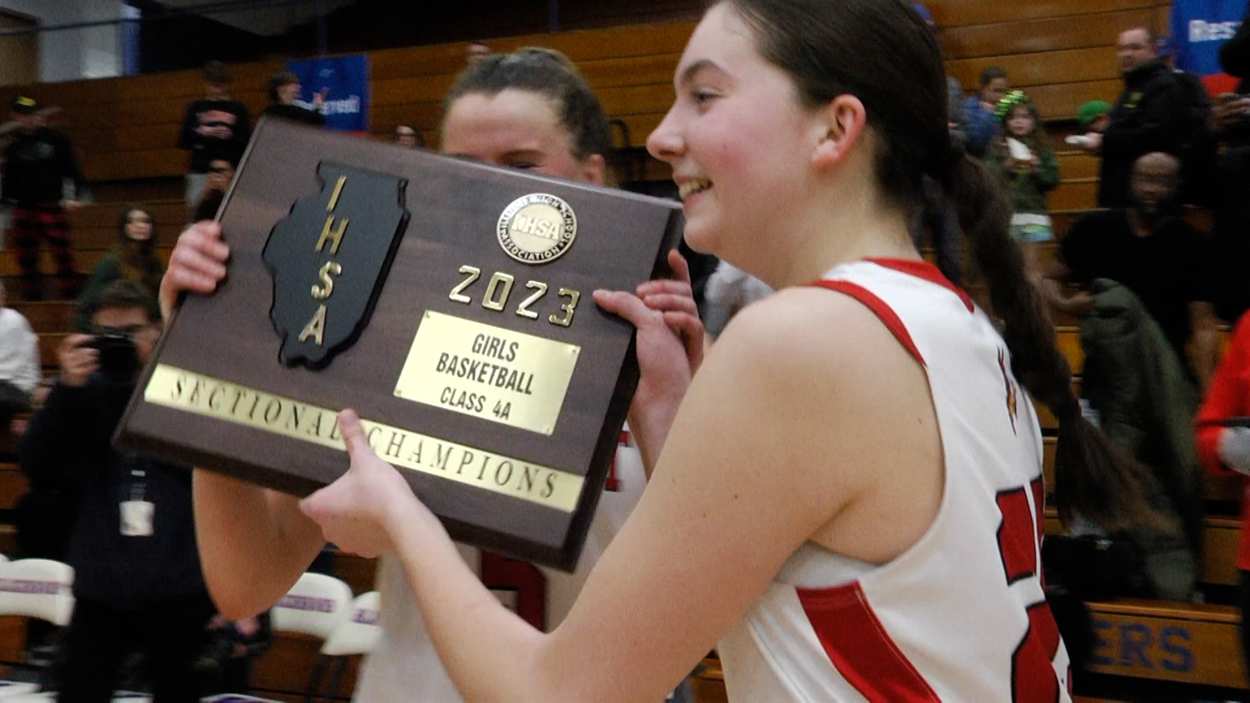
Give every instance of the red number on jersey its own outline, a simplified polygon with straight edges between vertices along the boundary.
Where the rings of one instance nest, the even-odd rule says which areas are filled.
[[[540,570],[532,564],[483,551],[480,562],[481,580],[489,589],[516,591],[517,614],[539,630],[545,630],[546,578]]]
[[[1042,534],[1043,480],[1039,477],[1026,487],[1001,492],[996,496],[1001,519],[998,531],[998,542],[1007,586],[1037,574],[1040,580],[1037,556]],[[1057,701],[1059,696],[1059,683],[1052,664],[1060,642],[1057,626],[1044,598],[1027,607],[1028,627],[1012,655],[1012,701]],[[1032,492],[1037,510],[1036,520],[1029,509],[1028,492]]]

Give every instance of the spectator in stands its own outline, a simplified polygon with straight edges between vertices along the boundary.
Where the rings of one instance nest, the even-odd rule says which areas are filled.
[[[941,191],[941,186],[929,176],[924,176],[922,185],[924,197],[911,222],[910,231],[913,241],[918,248],[928,244],[934,249],[938,268],[949,280],[957,285],[961,284],[963,269],[963,239],[954,210]],[[947,91],[948,127],[953,144],[967,149],[967,127],[963,104],[964,98],[962,88],[958,80],[947,73],[946,77]],[[940,31],[932,14],[924,4],[917,2],[912,7],[937,37]]]
[[[324,100],[324,92],[314,93],[312,104],[301,104],[300,97],[302,87],[298,77],[291,71],[280,71],[270,78],[268,89],[270,103],[261,116],[272,116],[312,126],[325,126],[326,120],[321,111]]]
[[[1091,100],[1081,105],[1078,109],[1077,117],[1080,128],[1088,132],[1104,133],[1110,122],[1111,103],[1101,100]]]
[[[441,145],[444,152],[499,166],[602,185],[607,178],[605,155],[611,147],[608,126],[598,100],[576,68],[560,52],[529,47],[509,54],[491,55],[467,66],[446,96]],[[223,613],[231,617],[249,615],[273,604],[288,590],[325,542],[317,526],[300,512],[296,499],[198,469],[195,478],[197,525],[208,578]],[[357,693],[358,700],[456,701],[460,699],[434,649],[399,563],[388,556],[379,561],[379,589],[382,593],[381,640],[367,661]],[[616,453],[616,473],[621,490],[605,492],[589,528],[590,534],[574,575],[545,570],[547,627],[554,628],[563,618],[590,569],[634,505],[645,481],[640,454],[649,447],[621,446]],[[162,306],[171,307],[181,291],[211,292],[226,273],[227,254],[217,225],[201,223],[186,230],[179,239],[162,290]],[[654,310],[666,310],[664,318],[680,330],[696,366],[703,340],[684,261],[674,253],[668,258],[678,280],[645,282],[638,292]],[[647,358],[640,358],[641,375],[633,412],[670,388],[668,376],[659,376]],[[477,550],[462,546],[461,554],[477,572]],[[257,554],[275,555],[273,559],[257,558]]]
[[[179,147],[191,151],[185,198],[188,207],[193,207],[199,200],[206,183],[209,164],[213,159],[226,159],[237,164],[250,137],[250,122],[247,107],[230,97],[229,88],[231,77],[225,65],[218,61],[209,61],[203,72],[207,96],[188,105],[180,133]]]
[[[91,313],[101,293],[115,280],[128,280],[137,283],[155,299],[164,273],[164,265],[156,251],[157,239],[155,223],[151,214],[141,207],[130,206],[123,209],[118,226],[118,241],[97,265],[78,300],[75,327],[80,331],[89,329]]]
[[[980,76],[978,93],[965,99],[961,110],[967,151],[977,157],[984,157],[993,139],[1000,131],[1001,123],[995,113],[998,102],[1004,97],[1011,87],[1005,70],[997,66],[990,66],[985,69]]]
[[[478,42],[470,42],[466,48],[466,64],[471,65],[489,56],[493,53],[490,47],[484,43]]]
[[[1246,275],[1246,262],[1250,260],[1250,14],[1234,37],[1221,47],[1220,61],[1226,72],[1241,79],[1235,92],[1218,95],[1214,100],[1212,127],[1218,142],[1213,191],[1217,193],[1214,208],[1214,225],[1216,260],[1219,264],[1217,311],[1225,320],[1235,320],[1250,308],[1250,279]]]
[[[1250,37],[1250,3],[1247,3],[1246,14],[1234,37],[1221,46],[1219,57],[1222,68],[1231,75],[1242,79],[1236,92],[1243,95],[1250,93]]]
[[[1047,193],[1055,188],[1059,181],[1058,163],[1035,106],[1022,91],[1012,90],[1000,102],[996,111],[1003,126],[1003,134],[994,139],[986,162],[999,176],[1011,191],[1013,206],[1011,231],[1016,240],[1025,245],[1026,266],[1032,276],[1039,275],[1036,244],[1053,240],[1052,222],[1048,214]]]
[[[1237,324],[1230,342],[1197,416],[1197,448],[1203,466],[1214,475],[1227,475],[1234,472],[1250,477],[1250,315],[1244,315]],[[1240,596],[1241,616],[1240,626],[1244,660],[1250,672],[1250,491],[1243,500],[1243,522],[1236,566],[1240,572],[1241,592]]]
[[[424,141],[420,133],[411,126],[405,124],[401,124],[396,126],[394,133],[394,144],[408,148],[416,148],[419,146],[424,146]]]
[[[11,143],[13,138],[22,128],[22,123],[14,119],[10,119],[0,124],[0,174],[3,170],[3,154]],[[4,199],[2,178],[0,180],[0,250],[4,249],[4,236],[9,228],[9,209]],[[60,112],[61,108],[53,106],[39,109],[34,114],[37,118],[45,120],[49,117]]]
[[[1180,155],[1184,152],[1192,127],[1186,88],[1167,65],[1159,58],[1153,33],[1145,27],[1136,27],[1121,33],[1118,38],[1117,51],[1125,88],[1109,116],[1109,124],[1103,133],[1089,131],[1082,146],[1088,152],[1101,155],[1098,203],[1101,207],[1122,208],[1130,205],[1130,178],[1138,158],[1151,152],[1164,152]]]
[[[1143,555],[1142,575],[1149,587],[1147,594],[1174,599],[1189,599],[1194,586],[1202,543],[1201,487],[1191,427],[1200,388],[1205,386],[1219,358],[1219,335],[1210,294],[1202,237],[1178,215],[1174,205],[1180,163],[1167,154],[1149,154],[1137,159],[1132,176],[1132,208],[1097,212],[1079,219],[1062,241],[1060,260],[1053,264],[1044,285],[1055,308],[1081,318],[1081,342],[1085,358],[1083,393],[1100,415],[1102,429],[1118,446],[1154,471],[1153,501],[1160,512],[1172,515],[1183,533],[1135,531],[1126,535]],[[1081,285],[1081,291],[1070,296],[1059,291],[1059,280]]]
[[[214,219],[231,184],[235,175],[235,162],[225,158],[212,159],[209,165],[206,184],[200,200],[196,204],[191,217],[192,222]]]
[[[1067,281],[1086,286],[1099,278],[1117,281],[1133,292],[1162,330],[1181,364],[1186,365],[1191,378],[1205,388],[1218,360],[1219,335],[1207,273],[1207,257],[1202,236],[1181,217],[1175,199],[1180,162],[1169,154],[1153,153],[1137,158],[1131,177],[1131,207],[1088,214],[1076,221],[1061,244],[1060,259],[1049,270],[1048,298],[1057,310],[1076,316],[1088,315],[1094,307],[1093,296],[1084,290],[1071,296],[1061,293],[1055,281]]]
[[[5,202],[11,205],[9,239],[16,248],[23,279],[25,297],[30,300],[41,299],[44,294],[39,272],[38,250],[40,237],[46,240],[55,257],[63,297],[74,297],[76,276],[69,238],[70,232],[66,213],[77,209],[86,192],[86,186],[69,140],[62,134],[46,126],[38,113],[38,104],[30,97],[18,96],[12,102],[12,117],[21,125],[17,135],[4,151],[2,185]]]
[[[963,105],[964,98],[962,86],[956,78],[948,74],[946,78],[947,83],[948,115],[952,136],[958,138],[960,144],[965,144],[964,128]],[[923,3],[914,2],[912,7],[936,36],[940,36],[940,29],[932,13]]]
[[[15,416],[30,410],[32,397],[40,379],[40,369],[38,339],[25,317],[16,310],[6,307],[5,285],[0,280],[0,433],[21,434],[17,431]]]
[[[205,644],[207,624],[214,613],[201,573],[192,519],[190,469],[112,447],[111,437],[137,381],[140,366],[147,361],[160,334],[160,313],[151,296],[132,281],[116,281],[102,292],[91,315],[93,334],[69,335],[58,349],[60,375],[44,406],[35,414],[19,448],[22,467],[34,480],[59,484],[77,493],[78,502],[67,561],[75,569],[73,616],[63,639],[60,701],[110,701],[123,658],[134,649],[143,652],[156,701],[198,701],[199,689],[191,667]]]

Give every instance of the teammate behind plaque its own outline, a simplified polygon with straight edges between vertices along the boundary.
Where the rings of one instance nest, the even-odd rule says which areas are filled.
[[[647,142],[651,153],[670,163],[685,206],[687,241],[757,276],[780,292],[743,310],[727,327],[689,385],[643,498],[598,563],[565,621],[551,635],[536,631],[496,603],[461,563],[440,521],[408,490],[401,475],[369,450],[354,412],[339,415],[352,462],[346,475],[301,504],[339,547],[363,553],[394,551],[402,560],[433,641],[464,697],[475,700],[556,701],[655,701],[714,646],[720,651],[731,701],[908,700],[1067,701],[1068,658],[1042,592],[1038,560],[1042,503],[1042,446],[1037,416],[1022,383],[1059,418],[1060,512],[1105,525],[1150,523],[1141,488],[1145,473],[1112,460],[1109,446],[1081,416],[1068,369],[1008,229],[1010,208],[984,166],[951,148],[943,67],[936,39],[907,3],[872,0],[726,0],[709,8],[681,57],[675,76],[676,102]],[[988,316],[920,256],[908,236],[909,211],[919,203],[925,174],[951,195],[1005,331],[1001,337]],[[642,334],[660,315],[629,294],[596,292],[596,301],[639,325],[638,354],[686,358],[677,339]]]
[[[469,66],[448,93],[442,130],[442,151],[488,163],[598,184],[606,180],[604,155],[609,148],[607,124],[597,99],[564,56],[543,49],[524,49],[511,54],[490,56]],[[230,617],[253,614],[272,605],[286,592],[324,544],[319,528],[300,513],[294,498],[248,485],[216,473],[195,471],[196,523],[208,581],[218,606]],[[664,393],[685,387],[693,365],[697,365],[703,337],[684,262],[676,253],[669,257],[678,280],[653,281],[638,287],[658,316],[638,332],[641,376],[630,417],[634,429],[656,441],[637,448],[623,444],[616,453],[615,475],[619,490],[602,496],[575,574],[547,570],[530,572],[531,581],[513,584],[517,589],[546,588],[546,626],[553,628],[561,622],[595,561],[639,498],[645,478],[639,454],[653,456],[669,420],[639,409],[649,406],[665,411],[675,408],[675,402],[662,400]],[[434,650],[399,562],[387,556],[382,558],[378,580],[383,602],[380,623],[384,633],[366,664],[357,695],[360,700],[449,701],[459,697]],[[162,288],[162,304],[170,308],[179,291],[211,292],[224,275],[228,253],[215,223],[199,223],[181,234]],[[646,356],[648,337],[674,335],[668,324],[690,343],[690,360]],[[478,550],[460,546],[460,552],[474,572],[478,569]]]

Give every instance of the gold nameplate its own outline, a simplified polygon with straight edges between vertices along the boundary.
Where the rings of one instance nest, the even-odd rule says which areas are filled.
[[[585,478],[574,474],[410,431],[362,419],[362,424],[372,448],[385,460],[396,466],[539,504],[567,513],[576,507]],[[148,402],[226,421],[342,451],[345,447],[337,423],[336,411],[316,406],[163,364],[157,364],[144,391],[144,399]]]
[[[397,397],[547,435],[553,434],[580,351],[580,347],[428,310],[423,317],[394,390]]]

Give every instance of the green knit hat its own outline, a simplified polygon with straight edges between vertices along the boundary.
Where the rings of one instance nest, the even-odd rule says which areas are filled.
[[[1079,124],[1083,127],[1087,127],[1096,120],[1105,115],[1109,114],[1112,108],[1111,104],[1105,101],[1099,100],[1094,100],[1085,103],[1078,108],[1077,116]]]

